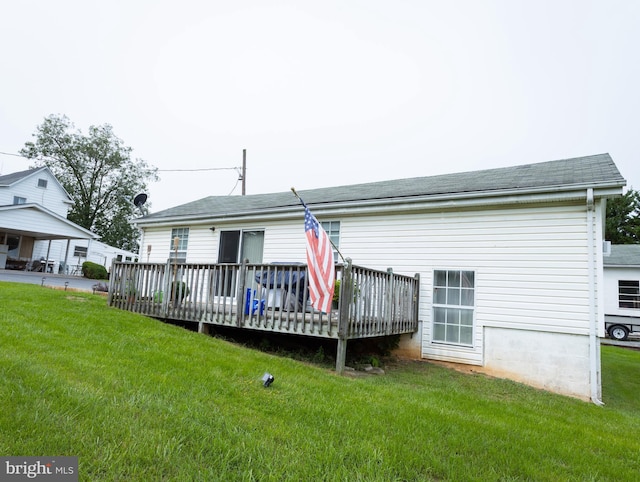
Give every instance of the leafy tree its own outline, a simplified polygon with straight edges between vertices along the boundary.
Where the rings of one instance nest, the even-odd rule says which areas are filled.
[[[110,125],[90,126],[87,135],[83,135],[66,116],[51,115],[35,130],[33,142],[26,142],[21,154],[35,161],[35,167],[47,166],[75,201],[68,214],[69,220],[100,235],[103,242],[126,250],[137,251],[139,233],[128,221],[137,214],[133,201],[135,195],[146,190],[148,182],[158,180],[157,170],[140,159],[131,160],[131,148],[124,145],[122,140],[116,137]]]
[[[614,244],[640,244],[640,192],[629,189],[623,196],[608,200],[607,203],[605,233],[605,239],[610,241]]]

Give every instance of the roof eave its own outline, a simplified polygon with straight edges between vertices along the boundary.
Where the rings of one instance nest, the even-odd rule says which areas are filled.
[[[349,215],[395,212],[400,208],[405,212],[507,204],[534,203],[548,201],[564,201],[586,199],[587,188],[594,188],[594,197],[603,198],[621,195],[626,180],[615,183],[593,183],[581,185],[559,186],[546,186],[542,188],[512,189],[508,190],[456,193],[362,200],[320,203],[307,203],[314,208],[315,216],[329,215],[339,213],[345,215],[347,210]],[[300,203],[260,210],[241,211],[216,215],[207,213],[132,220],[133,224],[141,228],[153,226],[162,226],[180,224],[203,224],[211,222],[222,222],[245,221],[249,219],[274,220],[289,219],[294,215],[302,215]]]
[[[27,209],[35,209],[55,218],[60,221],[86,234],[86,238],[72,238],[75,239],[100,239],[100,236],[89,230],[52,211],[37,203],[26,203],[24,204],[18,204],[14,205],[0,206],[0,210],[5,211]],[[65,237],[60,239],[66,239]]]

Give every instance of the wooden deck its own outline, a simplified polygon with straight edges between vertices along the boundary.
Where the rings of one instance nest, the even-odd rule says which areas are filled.
[[[418,318],[419,275],[412,277],[394,274],[392,270],[378,271],[352,265],[349,260],[345,265],[336,265],[337,278],[340,282],[340,298],[328,314],[311,308],[308,297],[306,266],[297,264],[241,264],[145,263],[115,262],[112,267],[108,299],[111,306],[161,319],[197,323],[199,332],[208,332],[208,326],[213,325],[334,339],[338,340],[337,372],[343,371],[347,340],[352,339],[395,335],[417,332]]]

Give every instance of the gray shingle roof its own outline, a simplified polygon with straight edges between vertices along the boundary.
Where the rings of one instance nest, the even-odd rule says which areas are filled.
[[[499,193],[505,191],[523,192],[544,189],[549,191],[582,186],[622,186],[627,184],[608,153],[591,156],[477,171],[332,187],[302,191],[298,192],[308,205],[319,206],[336,203],[432,196],[453,196],[466,195],[470,197],[484,193]],[[151,214],[141,219],[152,221],[170,218],[208,215],[215,216],[229,216],[240,213],[258,213],[299,205],[292,192],[287,192],[241,196],[211,196]]]
[[[29,176],[43,169],[41,166],[40,168],[36,168],[12,173],[6,175],[0,176],[0,186],[9,186],[20,180]]]
[[[612,245],[610,256],[603,256],[603,264],[606,266],[633,266],[640,267],[640,245],[634,244],[636,245]]]

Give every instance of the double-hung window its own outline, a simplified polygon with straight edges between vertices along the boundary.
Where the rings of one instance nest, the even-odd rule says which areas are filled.
[[[171,233],[170,248],[170,253],[169,260],[181,263],[186,262],[188,242],[189,232],[189,228],[173,228]]]
[[[637,280],[618,280],[619,308],[640,309],[640,282]]]
[[[338,261],[338,253],[337,248],[339,248],[340,234],[340,221],[326,221],[320,223],[322,227],[325,231],[329,237],[333,245],[332,247],[334,258],[334,263]]]
[[[475,289],[475,275],[474,271],[452,270],[434,270],[433,310],[433,341],[438,342],[469,346],[473,345]]]

